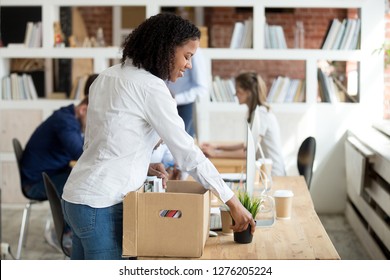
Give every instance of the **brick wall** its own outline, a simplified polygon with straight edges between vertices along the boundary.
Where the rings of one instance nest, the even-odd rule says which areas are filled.
[[[305,29],[305,48],[317,49],[320,48],[325,36],[328,26],[330,20],[334,18],[344,19],[346,17],[357,17],[357,9],[350,9],[347,11],[343,9],[301,9],[285,9],[267,10],[266,15],[267,22],[270,24],[280,25],[283,27],[288,47],[293,49],[294,43],[294,28],[296,21],[302,21]],[[212,69],[213,75],[218,75],[223,78],[234,77],[242,70],[257,71],[265,80],[268,86],[270,86],[274,78],[282,74],[290,77],[303,79],[305,75],[305,65],[304,61],[276,61],[228,60],[213,61]],[[209,47],[225,48],[229,47],[235,21],[243,21],[249,18],[253,13],[252,9],[226,7],[214,8],[208,7],[204,9],[205,15],[205,23],[209,28]],[[80,7],[80,11],[86,23],[89,36],[95,36],[98,27],[102,27],[107,45],[112,44],[112,7]],[[390,119],[390,65],[385,70],[385,86],[383,115],[385,119]],[[386,14],[386,38],[390,40],[390,14]]]
[[[113,36],[112,31],[112,12],[113,14],[112,7],[87,6],[89,7],[78,7],[80,13],[85,23],[89,37],[96,37],[96,33],[99,27],[103,28],[104,37],[106,46],[112,45],[112,40]]]
[[[347,11],[344,9],[268,9],[265,16],[268,24],[273,25],[281,25],[283,28],[288,48],[294,48],[294,28],[297,21],[302,21],[305,29],[305,48],[314,49],[320,49],[326,34],[330,20],[337,17],[341,20],[347,17]],[[255,71],[261,75],[269,88],[276,77],[282,75],[297,79],[305,79],[305,61],[294,61],[268,60],[262,61],[244,60],[240,61],[234,60],[214,60],[212,66],[212,71],[213,75],[218,75],[223,78],[228,78],[236,76],[239,72],[246,71]],[[230,8],[209,8],[205,9],[206,23],[209,27],[210,32],[209,36],[210,40],[209,45],[213,47],[219,47],[224,48],[229,47],[234,25],[236,21],[243,21],[251,17],[253,13],[251,9],[238,9]]]

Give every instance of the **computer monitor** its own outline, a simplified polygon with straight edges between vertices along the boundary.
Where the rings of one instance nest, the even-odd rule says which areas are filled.
[[[246,183],[245,188],[252,196],[253,192],[254,184],[256,169],[255,163],[256,159],[256,143],[254,142],[254,138],[249,124],[247,124],[246,145],[247,149],[246,152],[246,167],[244,173],[221,173],[221,176],[225,182],[236,183]]]
[[[253,195],[254,185],[255,181],[256,167],[256,145],[254,141],[254,139],[251,128],[250,127],[248,123],[247,131],[246,148],[247,146],[246,155],[246,191],[247,191],[249,195]]]

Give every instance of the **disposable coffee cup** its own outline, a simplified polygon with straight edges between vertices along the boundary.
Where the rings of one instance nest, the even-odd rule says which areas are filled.
[[[291,219],[292,205],[294,193],[290,190],[276,190],[273,195],[275,202],[276,218],[279,219]]]
[[[221,207],[220,209],[221,217],[222,230],[222,234],[227,235],[233,235],[233,230],[229,227],[232,225],[233,221],[229,211],[225,208]]]

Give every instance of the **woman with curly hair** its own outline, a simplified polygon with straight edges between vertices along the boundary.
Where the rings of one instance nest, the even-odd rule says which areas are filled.
[[[124,43],[123,56],[120,64],[112,66],[101,73],[90,87],[89,106],[85,136],[84,151],[74,168],[66,184],[62,198],[65,218],[73,230],[73,244],[72,259],[122,259],[122,236],[123,198],[128,192],[137,190],[143,183],[147,175],[156,175],[162,178],[165,187],[167,175],[162,164],[149,164],[153,149],[162,139],[173,155],[179,167],[190,174],[207,189],[209,189],[230,207],[232,215],[236,223],[232,230],[243,231],[250,223],[254,230],[255,224],[251,216],[224,182],[215,168],[194,143],[193,138],[186,133],[183,122],[177,112],[176,104],[165,83],[166,79],[173,82],[184,75],[186,70],[191,68],[191,58],[195,53],[199,45],[200,33],[196,26],[178,16],[171,14],[158,14],[147,19],[128,36]]]

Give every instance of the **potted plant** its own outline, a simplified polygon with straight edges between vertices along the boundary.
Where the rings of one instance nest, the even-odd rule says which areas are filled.
[[[238,198],[241,203],[251,214],[254,220],[260,209],[261,201],[259,198],[251,196],[246,192],[242,191],[241,190],[238,194]],[[253,238],[253,236],[251,233],[251,224],[250,226],[249,224],[247,229],[241,232],[234,232],[234,241],[238,243],[251,243]],[[234,219],[233,222],[234,224]]]

